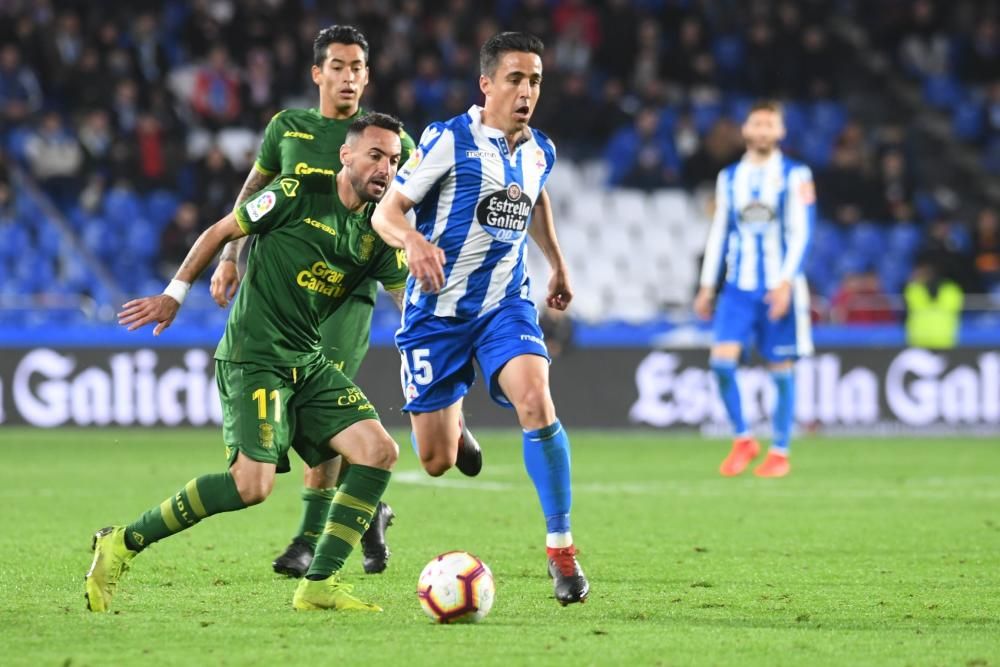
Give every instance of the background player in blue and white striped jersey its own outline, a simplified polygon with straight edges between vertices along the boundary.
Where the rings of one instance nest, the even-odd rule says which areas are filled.
[[[723,285],[715,310],[713,327],[714,339],[710,363],[735,434],[732,450],[719,469],[726,477],[740,474],[759,453],[760,446],[750,433],[743,418],[736,369],[743,352],[753,344],[768,363],[777,389],[773,444],[764,462],[753,471],[760,477],[782,477],[790,471],[788,456],[795,404],[793,366],[795,359],[812,353],[809,293],[802,270],[815,215],[815,190],[810,168],[783,155],[778,146],[785,134],[781,107],[777,102],[763,101],[754,104],[741,130],[748,148],[742,160],[720,171],[717,182],[715,214],[706,247],[699,289],[695,302],[695,312],[707,320],[712,314],[715,291],[725,269]]]
[[[395,338],[403,360],[404,394],[422,464],[428,473],[437,477],[456,464],[460,405],[475,378],[473,361],[478,362],[494,401],[515,409],[522,429],[525,464],[539,495],[546,523],[548,567],[555,584],[555,598],[564,605],[585,600],[590,587],[577,561],[570,528],[570,443],[556,415],[549,389],[548,355],[535,306],[529,299],[525,256],[528,228],[552,267],[547,304],[564,311],[572,297],[566,266],[556,238],[544,185],[556,159],[555,147],[544,134],[527,126],[540,94],[543,45],[538,38],[522,33],[499,33],[482,46],[480,87],[485,96],[484,107],[474,106],[465,114],[427,127],[415,153],[397,175],[395,186],[373,216],[373,227],[391,245],[406,249],[410,271],[402,325]],[[416,230],[404,217],[413,208],[416,213]]]

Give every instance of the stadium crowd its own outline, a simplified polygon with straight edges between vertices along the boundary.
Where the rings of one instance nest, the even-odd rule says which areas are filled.
[[[710,188],[719,169],[742,153],[739,123],[756,96],[784,99],[788,135],[784,149],[807,162],[816,174],[821,216],[807,270],[813,290],[835,304],[824,316],[847,322],[887,321],[898,316],[884,302],[885,292],[901,294],[917,259],[967,292],[996,292],[1000,283],[1000,227],[997,210],[986,206],[969,219],[934,196],[933,170],[919,168],[905,127],[896,123],[861,124],[840,101],[851,80],[832,21],[844,11],[867,30],[874,46],[890,54],[902,74],[922,82],[928,105],[952,113],[956,137],[983,149],[984,168],[1000,171],[1000,31],[987,3],[875,0],[877,11],[836,0],[606,0],[497,0],[489,11],[471,0],[401,0],[349,3],[266,0],[137,0],[110,12],[84,0],[17,0],[0,5],[0,229],[0,298],[29,298],[58,288],[108,301],[90,265],[73,250],[74,239],[102,263],[120,286],[147,291],[170,274],[200,230],[230,210],[269,119],[284,106],[315,106],[315,89],[309,77],[312,38],[321,27],[334,22],[357,24],[371,40],[371,80],[363,105],[395,113],[416,136],[428,121],[463,113],[477,98],[478,44],[502,27],[532,31],[546,41],[544,94],[532,124],[552,135],[564,160],[603,161],[607,186],[648,191],[679,187],[694,192]],[[9,163],[18,163],[64,215],[68,227],[55,224],[12,184]],[[856,295],[866,305],[851,307]]]

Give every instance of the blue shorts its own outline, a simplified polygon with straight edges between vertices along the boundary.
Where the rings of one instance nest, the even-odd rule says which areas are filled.
[[[401,378],[406,403],[403,411],[420,413],[431,412],[450,406],[467,394],[475,380],[474,359],[487,379],[491,398],[501,406],[512,407],[499,387],[498,375],[506,363],[517,356],[531,354],[549,359],[535,306],[529,301],[517,300],[502,304],[481,317],[471,320],[438,316],[408,304],[404,311],[402,327],[396,332],[395,340],[402,357]]]
[[[746,352],[754,345],[767,362],[791,361],[813,353],[808,289],[803,281],[797,279],[793,286],[791,303],[788,312],[776,322],[768,317],[769,306],[764,299],[766,291],[753,292],[741,290],[727,283],[720,294],[713,322],[713,334],[716,343],[739,343]]]

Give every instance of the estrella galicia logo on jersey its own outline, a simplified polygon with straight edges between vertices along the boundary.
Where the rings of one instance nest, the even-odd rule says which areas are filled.
[[[777,215],[774,209],[758,200],[754,200],[747,204],[740,212],[740,221],[745,224],[757,224],[768,223],[775,220]]]
[[[261,219],[267,213],[272,210],[276,202],[276,197],[273,191],[266,191],[251,201],[246,204],[246,212],[251,221],[255,222]]]
[[[517,183],[511,183],[506,189],[492,193],[482,200],[477,207],[476,214],[478,222],[483,226],[484,230],[498,240],[506,242],[513,242],[522,238],[527,228],[532,206],[532,202]]]

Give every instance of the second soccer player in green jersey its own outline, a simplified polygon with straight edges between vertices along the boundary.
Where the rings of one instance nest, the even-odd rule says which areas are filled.
[[[292,600],[296,609],[380,610],[352,596],[337,575],[371,522],[398,455],[398,448],[380,423],[374,408],[356,385],[323,356],[318,326],[343,305],[361,282],[374,277],[401,303],[407,271],[405,256],[385,245],[370,227],[371,210],[391,184],[400,156],[399,121],[373,112],[352,123],[341,152],[345,168],[337,175],[284,175],[201,234],[164,293],[127,302],[118,318],[130,331],[152,323],[156,335],[171,325],[192,283],[227,241],[254,234],[246,278],[228,318],[225,334],[216,351],[216,379],[223,408],[223,433],[229,464],[225,472],[199,476],[128,524],[101,529],[94,537],[94,559],[86,578],[86,597],[91,611],[108,611],[119,581],[134,557],[154,543],[186,529],[215,514],[237,510],[262,502],[272,492],[277,466],[293,447],[308,465],[317,466],[339,454],[353,461],[331,503],[306,579],[301,581]]]
[[[238,198],[240,203],[281,175],[333,175],[341,170],[340,151],[349,125],[364,113],[360,106],[360,98],[368,82],[368,44],[363,34],[353,26],[335,25],[321,30],[315,41],[312,78],[319,91],[319,109],[287,109],[275,115],[267,127],[257,159]],[[341,307],[320,325],[323,353],[349,378],[354,379],[369,348],[371,322],[377,291],[375,280],[364,280]],[[318,538],[322,532],[329,503],[335,492],[340,470],[337,460],[305,470],[302,518],[295,536],[284,552],[273,561],[275,572],[301,577],[309,566]],[[362,542],[363,564],[366,573],[376,573],[385,570],[389,553],[384,532],[394,515],[387,505],[381,504]],[[236,266],[242,242],[225,247],[212,281],[212,295],[221,306],[227,305],[240,283]],[[465,466],[462,472],[478,472],[478,446],[469,431],[463,428],[463,449],[473,464]],[[403,130],[400,135],[403,162],[415,148],[412,138]],[[279,472],[289,469],[288,460],[279,462]]]

